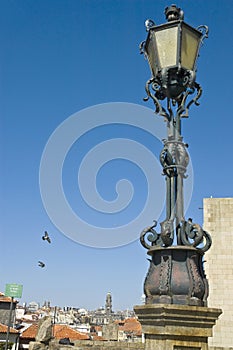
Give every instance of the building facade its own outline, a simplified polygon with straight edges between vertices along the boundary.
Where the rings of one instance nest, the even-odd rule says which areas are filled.
[[[12,307],[12,312],[10,311],[11,305],[11,298],[6,296],[2,293],[0,291],[0,323],[5,324],[3,325],[8,325],[9,321],[10,314],[11,312],[11,317],[10,324],[11,326],[14,324],[15,316],[15,311],[17,303],[17,301],[15,300],[13,300]]]
[[[221,308],[223,312],[213,329],[213,337],[209,338],[209,345],[216,347],[233,347],[233,198],[204,198],[204,229],[209,232],[212,238],[212,246],[209,251],[205,254],[205,270],[209,283],[209,290],[208,307]]]

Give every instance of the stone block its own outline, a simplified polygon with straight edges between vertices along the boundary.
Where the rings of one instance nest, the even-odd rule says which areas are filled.
[[[46,316],[47,317],[42,318],[39,322],[37,334],[35,338],[36,342],[48,343],[52,338],[52,321],[50,317]]]
[[[221,313],[221,309],[216,309],[203,307],[183,305],[153,304],[147,304],[140,306],[135,306],[134,310],[142,326],[142,330],[145,335],[145,350],[150,350],[154,349],[159,350],[173,350],[175,345],[180,347],[183,346],[183,350],[190,348],[195,347],[199,350],[208,350],[208,337],[212,336],[212,329],[216,321]]]
[[[38,342],[30,342],[29,345],[29,350],[44,350],[48,349],[48,345],[47,347],[44,343]]]

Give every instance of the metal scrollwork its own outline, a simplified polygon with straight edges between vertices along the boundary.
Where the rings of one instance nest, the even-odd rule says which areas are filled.
[[[147,95],[143,101],[152,99],[155,106],[155,113],[164,117],[167,130],[167,137],[163,141],[163,148],[160,154],[160,160],[166,184],[166,213],[165,220],[160,223],[160,233],[156,229],[157,222],[141,231],[140,241],[144,248],[148,249],[148,253],[151,257],[149,270],[144,283],[144,291],[146,298],[146,304],[173,304],[199,306],[205,306],[208,294],[208,282],[204,273],[203,260],[204,253],[210,248],[212,243],[210,235],[198,224],[189,219],[185,219],[184,186],[184,179],[188,177],[186,173],[189,162],[188,145],[184,143],[181,131],[182,118],[188,118],[190,107],[194,105],[198,106],[202,92],[202,88],[196,81],[196,63],[200,46],[208,35],[208,27],[202,25],[192,32],[196,41],[196,52],[191,51],[192,62],[184,60],[183,51],[183,37],[187,24],[183,22],[184,16],[183,11],[175,5],[171,5],[164,10],[168,23],[159,27],[151,20],[146,20],[147,39],[140,44],[140,51],[148,61],[152,76],[146,83],[145,89]],[[167,59],[172,51],[165,51],[170,44],[161,34],[162,45],[159,33],[175,26],[177,30],[176,44],[178,48],[174,54],[176,58],[171,62]],[[189,45],[187,36],[184,38],[188,43],[185,47],[185,53],[188,57],[189,46],[193,46],[193,38]]]
[[[155,227],[157,226],[157,222],[155,221],[154,220],[154,224],[151,226],[145,228],[141,233],[140,237],[140,241],[144,248],[149,249],[151,248],[151,244],[150,246],[146,241],[146,239],[153,244],[158,244],[158,241],[160,241],[160,239],[159,235],[154,228]]]
[[[187,167],[189,162],[189,158],[188,154],[186,150],[187,144],[186,146],[183,142],[173,141],[166,141],[164,147],[161,152],[160,155],[160,160],[161,164],[163,167],[163,173],[169,177],[174,176],[177,174],[181,174],[184,178],[185,176],[186,169]]]
[[[161,63],[161,59],[157,45],[157,36],[152,33],[157,33],[155,23],[148,19],[145,23],[148,34],[146,41],[142,41],[140,45],[140,53],[143,54],[148,61],[151,69],[152,77],[146,82],[145,89],[147,95],[143,101],[153,100],[155,107],[155,113],[164,117],[167,127],[167,138],[164,142],[164,146],[160,154],[160,162],[163,168],[163,174],[166,180],[166,217],[164,221],[160,223],[161,229],[160,234],[155,230],[156,222],[142,231],[140,239],[142,244],[145,248],[149,249],[153,246],[168,247],[174,244],[196,248],[203,253],[209,249],[211,245],[211,237],[200,225],[193,223],[191,219],[185,221],[184,206],[184,186],[183,181],[187,177],[186,173],[189,162],[189,156],[187,150],[188,145],[184,143],[181,134],[181,119],[189,117],[189,110],[192,105],[199,106],[199,100],[202,94],[202,88],[196,81],[196,61],[199,51],[199,47],[208,36],[208,27],[204,25],[197,27],[197,51],[192,64],[188,69],[182,62],[182,55],[177,56],[177,65],[171,66],[165,62]],[[168,21],[178,20],[183,21],[183,14],[182,10],[173,5],[166,8],[165,13]],[[181,23],[177,23],[178,28],[182,32]]]
[[[196,248],[203,253],[207,251],[211,247],[212,241],[211,236],[198,224],[192,222],[192,219],[188,219],[188,221],[182,220],[180,227],[180,232],[177,243],[180,245],[188,246]],[[174,225],[173,220],[165,220],[160,223],[161,229],[161,233],[157,233],[157,231],[153,229],[157,224],[156,220],[154,225],[148,227],[143,230],[140,236],[140,241],[144,248],[149,249],[153,246],[168,247],[172,245],[174,240]],[[146,240],[147,240],[151,243],[149,245]]]
[[[193,85],[195,86],[191,89],[188,89],[184,95],[183,98],[182,102],[180,105],[180,110],[179,112],[181,117],[183,118],[187,118],[189,115],[189,109],[193,103],[198,106],[200,104],[198,101],[202,94],[202,90],[201,85],[195,82]],[[194,92],[196,88],[197,93],[195,97],[188,103],[186,107],[185,106],[185,105],[187,98],[189,95],[194,93]]]
[[[177,146],[178,160],[178,166],[177,170],[178,174],[180,174],[184,176],[189,162],[189,158],[188,154],[186,150],[186,145],[185,145],[182,143],[178,143]]]
[[[195,247],[203,252],[207,251],[210,247],[212,243],[212,241],[210,235],[205,231],[204,231],[200,225],[192,222],[192,219],[188,219],[188,221],[183,221],[181,226],[180,235],[181,242],[183,245]]]
[[[160,223],[161,227],[161,239],[164,246],[167,247],[172,245],[174,238],[173,220],[164,220],[164,221]]]
[[[207,38],[208,38],[209,29],[207,25],[199,25],[197,28],[197,30],[201,32],[202,34],[202,38],[201,42],[203,43],[204,39]]]
[[[140,54],[145,54],[144,48],[146,40],[145,42],[145,40],[141,42],[139,46]]]
[[[155,105],[156,109],[156,113],[166,118],[168,118],[168,114],[165,109],[160,103],[159,101],[162,97],[160,89],[160,85],[158,81],[157,81],[153,78],[152,78],[147,81],[145,88],[147,95],[148,96],[143,99],[144,101],[148,101],[150,97],[152,99]],[[153,94],[150,89],[151,87],[155,93]]]
[[[171,92],[171,97],[165,95],[164,91],[169,89],[168,85],[171,78],[168,75],[167,69],[160,74],[160,79],[150,78],[146,83],[145,88],[147,95],[143,100],[147,101],[151,98],[153,101],[156,108],[155,113],[160,115],[164,117],[168,120],[170,120],[169,116],[171,116],[171,101],[173,106],[177,105],[177,113],[183,118],[187,118],[189,115],[189,110],[192,104],[199,105],[198,101],[202,94],[202,89],[200,85],[195,81],[194,72],[190,71],[186,75],[179,77],[180,92],[178,95],[173,97]],[[159,102],[166,98],[167,97],[167,109]],[[193,94],[196,90],[196,96],[189,101],[187,101],[188,97]]]
[[[148,227],[143,230],[140,236],[140,241],[143,246],[147,249],[150,249],[152,245],[153,246],[162,246],[166,247],[171,245],[174,239],[173,224],[172,220],[166,220],[160,223],[161,229],[161,233],[157,233],[154,229],[158,222],[154,221],[154,225]],[[148,240],[151,244],[150,246],[147,242]]]

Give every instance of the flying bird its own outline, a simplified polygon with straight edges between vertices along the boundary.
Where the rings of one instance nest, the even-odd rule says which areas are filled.
[[[46,267],[45,266],[45,265],[42,261],[38,261],[38,266],[42,268]]]
[[[51,243],[51,240],[46,230],[43,237],[42,235],[42,239],[45,240],[47,240],[48,243]]]

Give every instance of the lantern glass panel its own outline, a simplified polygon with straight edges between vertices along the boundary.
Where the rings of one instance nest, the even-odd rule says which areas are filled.
[[[194,68],[198,52],[199,45],[200,41],[200,36],[199,32],[196,32],[188,28],[183,26],[182,30],[181,49],[181,66],[186,69],[193,70],[194,70]]]
[[[154,32],[155,37],[156,41],[157,52],[158,56],[158,60],[160,68],[166,68],[174,66],[178,65],[177,64],[177,55],[178,49],[177,51],[178,43],[178,28],[176,27],[172,27],[170,28],[166,28],[162,30]]]
[[[150,38],[147,49],[147,56],[150,66],[153,76],[155,76],[157,75],[157,71],[159,67],[158,66],[158,60],[156,47],[156,43],[154,34],[154,32]]]

